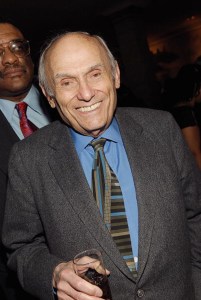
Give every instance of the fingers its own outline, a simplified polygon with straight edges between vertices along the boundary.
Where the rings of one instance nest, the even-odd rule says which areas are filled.
[[[95,262],[93,267],[96,271],[97,272],[100,274],[103,274],[105,277],[106,273],[106,270],[105,269],[100,262]]]
[[[69,283],[64,281],[59,283],[58,285],[57,292],[58,299],[63,299],[67,300],[71,299],[82,300],[100,300],[101,295],[102,297],[102,293],[101,289],[99,294],[99,292],[97,293],[96,289],[99,291],[99,288],[95,287],[97,286],[92,285],[81,278],[80,277],[80,281],[77,282],[74,287]],[[86,286],[89,285],[89,287]]]
[[[93,285],[75,274],[73,267],[73,262],[68,262],[66,263],[62,263],[57,266],[54,271],[53,278],[53,286],[58,289],[57,290],[57,296],[59,300],[69,300],[73,299],[80,300],[94,300],[98,299],[102,296],[102,292],[101,289],[94,285]]]

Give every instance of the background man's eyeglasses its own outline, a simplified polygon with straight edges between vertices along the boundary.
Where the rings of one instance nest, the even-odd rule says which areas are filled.
[[[19,40],[13,40],[7,43],[0,44],[0,59],[4,56],[5,52],[5,48],[9,48],[10,52],[12,52],[15,56],[20,57],[24,57],[29,55],[30,53],[30,48],[29,41],[25,40],[21,40],[17,39]]]

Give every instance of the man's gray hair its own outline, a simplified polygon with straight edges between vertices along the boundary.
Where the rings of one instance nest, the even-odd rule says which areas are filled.
[[[46,45],[41,53],[39,61],[39,67],[38,71],[39,83],[50,97],[54,97],[54,92],[49,82],[47,77],[45,65],[46,65],[46,55],[51,48],[54,44],[65,36],[73,34],[78,34],[93,38],[98,41],[98,42],[104,49],[110,63],[112,74],[113,79],[115,75],[116,63],[116,61],[113,55],[109,49],[105,41],[100,36],[96,35],[92,35],[87,32],[78,31],[76,32],[67,32],[60,34],[59,34],[54,37],[48,42],[47,41]]]

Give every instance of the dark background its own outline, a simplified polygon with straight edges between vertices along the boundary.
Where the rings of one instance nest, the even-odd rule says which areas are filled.
[[[201,13],[201,1],[199,0],[120,0],[59,0],[55,1],[43,0],[0,0],[0,18],[7,19],[21,29],[25,36],[31,43],[31,53],[37,70],[37,64],[41,46],[45,40],[58,32],[65,30],[80,30],[101,35],[109,45],[120,64],[122,85],[120,92],[122,99],[122,106],[127,105],[133,95],[133,102],[128,105],[157,106],[160,88],[155,79],[155,67],[153,57],[150,52],[149,46],[147,41],[148,37],[154,34],[161,34],[163,30],[172,24],[192,15]]]
[[[115,39],[113,30],[112,19],[114,14],[118,12],[123,15],[125,10],[135,10],[144,14],[143,17],[148,34],[149,33],[160,30],[160,25],[176,19],[178,20],[184,17],[201,12],[201,0],[103,0],[99,1],[95,0],[59,0],[55,1],[51,0],[17,0],[0,0],[0,17],[7,18],[14,22],[22,29],[26,36],[30,39],[34,46],[39,45],[49,36],[63,29],[70,30],[84,30],[100,34],[109,40],[111,39]]]

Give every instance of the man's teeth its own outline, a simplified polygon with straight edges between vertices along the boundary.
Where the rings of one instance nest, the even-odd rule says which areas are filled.
[[[78,110],[82,112],[86,112],[91,111],[95,109],[100,106],[100,102],[99,102],[95,104],[90,106],[84,107],[79,108]]]

